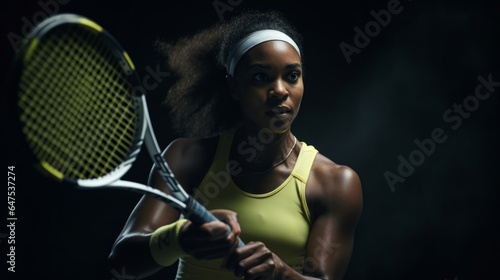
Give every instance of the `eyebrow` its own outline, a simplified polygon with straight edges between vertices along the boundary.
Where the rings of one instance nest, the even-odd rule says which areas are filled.
[[[302,65],[299,63],[294,63],[290,64],[285,67],[286,69],[299,67],[302,68]]]
[[[266,64],[256,63],[255,64],[251,64],[248,68],[249,69],[256,67],[267,69],[271,69],[271,66]],[[299,67],[302,68],[302,65],[299,63],[294,63],[287,65],[285,68],[287,69]]]
[[[271,66],[270,66],[266,64],[254,63],[256,64],[250,64],[252,65],[248,66],[248,70],[249,69],[257,67],[267,69],[271,69]]]

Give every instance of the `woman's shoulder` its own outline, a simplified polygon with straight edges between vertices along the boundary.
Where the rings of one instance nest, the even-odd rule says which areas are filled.
[[[216,136],[189,138],[178,138],[174,140],[169,144],[164,153],[164,156],[176,177],[186,189],[194,189],[201,181],[206,173],[207,173],[215,155],[220,135],[214,135]]]
[[[218,140],[221,135],[215,135],[213,136],[204,137],[184,138],[178,138],[174,140],[170,143],[166,149],[165,154],[176,155],[181,158],[193,156],[202,157],[209,154],[214,151],[217,146]]]
[[[339,164],[333,161],[322,154],[318,152],[311,169],[311,175],[315,177],[318,181],[322,182],[325,186],[330,185],[327,183],[333,181],[337,182],[346,181],[359,181],[359,177],[355,171],[351,167],[344,165]]]
[[[307,188],[307,193],[310,200],[314,201],[314,204],[318,204],[322,205],[321,209],[329,208],[331,206],[339,207],[345,211],[350,209],[355,212],[360,211],[362,204],[362,198],[361,181],[357,173],[349,166],[338,164],[333,161],[322,154],[318,153],[312,165],[310,177]]]

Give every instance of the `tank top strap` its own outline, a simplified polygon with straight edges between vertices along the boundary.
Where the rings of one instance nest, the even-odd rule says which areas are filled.
[[[294,167],[292,173],[292,175],[300,180],[305,184],[308,179],[312,165],[318,152],[314,147],[303,142],[302,142],[302,147]]]
[[[235,131],[233,130],[227,130],[229,131],[224,131],[220,134],[217,148],[213,162],[212,167],[216,167],[220,169],[224,169],[225,165],[227,162],[229,158],[230,149],[231,147]]]

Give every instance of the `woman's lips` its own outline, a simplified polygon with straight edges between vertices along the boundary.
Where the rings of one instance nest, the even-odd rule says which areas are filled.
[[[265,114],[269,117],[274,118],[285,118],[291,115],[292,113],[291,109],[285,106],[278,106],[269,111],[268,110]]]

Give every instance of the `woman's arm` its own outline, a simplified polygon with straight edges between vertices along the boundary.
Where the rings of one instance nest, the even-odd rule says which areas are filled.
[[[176,209],[168,209],[159,202],[152,198],[144,196],[140,201],[132,212],[121,233],[115,242],[108,260],[111,269],[121,272],[125,275],[130,275],[136,278],[143,278],[158,272],[162,267],[153,260],[150,250],[149,245],[152,233],[161,226],[175,222],[178,218],[179,214],[175,214]],[[151,219],[149,223],[147,219]]]
[[[333,164],[324,164],[315,170],[315,175],[312,179],[309,192],[306,191],[306,196],[309,196],[310,208],[313,215],[313,224],[309,239],[303,271],[304,275],[316,276],[322,279],[342,279],[347,268],[352,251],[354,230],[361,213],[363,200],[360,180],[358,176],[350,167]]]
[[[163,267],[156,263],[151,254],[149,244],[153,232],[160,227],[176,222],[180,214],[177,210],[154,198],[144,196],[132,212],[121,233],[117,239],[108,258],[111,269],[122,272],[136,278],[144,278],[157,272]],[[212,143],[196,140],[180,139],[173,142],[167,149],[165,157],[178,181],[190,194],[194,188],[202,179],[213,157],[210,153],[210,148],[206,148],[206,143],[209,147]],[[226,240],[226,248],[237,244],[238,227],[236,214],[227,212],[214,210],[212,213],[233,227],[233,234],[226,237],[227,228],[225,224],[220,222],[207,223],[200,227],[192,227],[188,221],[184,226],[182,237],[179,241],[187,253],[192,253],[192,248],[185,244],[195,244],[194,239],[201,239],[202,244],[213,244],[202,240],[206,238],[216,239],[219,232],[223,232],[221,239]],[[150,181],[152,186],[168,194],[172,193],[159,175],[155,173]],[[225,249],[228,251],[219,253],[226,256],[230,249]],[[210,253],[210,248],[204,248]],[[215,244],[221,245],[224,241]]]
[[[160,227],[177,221],[180,215],[178,211],[172,207],[154,198],[144,195],[130,215],[122,231],[115,242],[108,260],[111,268],[117,271],[124,271],[124,274],[142,278],[155,273],[161,269],[161,266],[156,263],[153,259],[150,252],[149,243],[152,233]],[[179,182],[184,181],[186,183],[183,175],[182,164],[176,164],[183,153],[185,144],[183,140],[178,140],[169,145],[165,154],[166,159]],[[168,194],[172,193],[156,172],[150,180],[150,184],[155,188]]]

